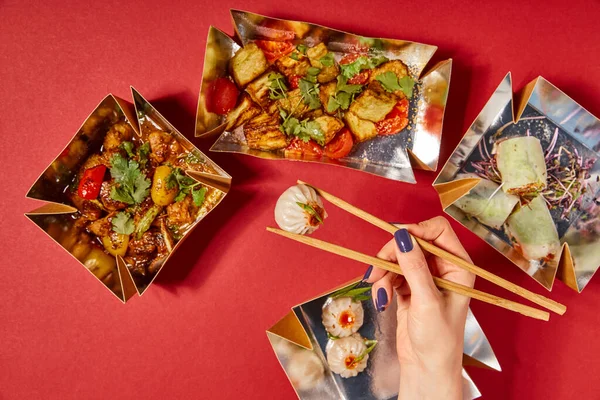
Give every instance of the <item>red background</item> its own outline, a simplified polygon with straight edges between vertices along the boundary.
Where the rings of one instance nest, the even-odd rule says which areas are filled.
[[[228,154],[208,154],[234,177],[234,187],[223,203],[199,225],[144,297],[121,304],[69,256],[22,216],[41,203],[23,198],[31,184],[77,130],[85,117],[108,92],[127,98],[132,84],[191,139],[207,29],[211,24],[233,33],[228,8],[241,8],[276,17],[307,20],[369,36],[399,38],[439,45],[435,60],[453,57],[454,66],[441,155],[443,163],[506,73],[512,71],[516,88],[542,74],[596,115],[600,115],[600,35],[598,31],[599,2],[553,1],[539,2],[481,2],[474,8],[461,1],[396,2],[328,1],[277,2],[273,1],[72,1],[36,2],[0,0],[0,112],[2,179],[2,277],[0,281],[0,399],[210,398],[291,399],[295,395],[271,350],[264,331],[286,313],[290,307],[363,273],[362,265],[310,249],[264,232],[265,226],[274,224],[272,213],[278,195],[300,177],[390,221],[419,221],[443,213],[432,185],[435,173],[417,172],[418,185],[395,182],[342,168],[296,162],[275,162]],[[570,307],[564,318],[553,315],[547,324],[476,302],[471,304],[501,363],[503,372],[469,369],[485,399],[599,399],[600,346],[599,335],[600,277],[596,277],[580,295],[558,282],[550,295]],[[329,220],[318,236],[373,255],[389,238],[387,234],[331,206]],[[453,224],[476,263],[538,293],[545,290],[467,230]],[[507,293],[479,280],[476,287],[512,298]],[[197,143],[205,151],[210,143]]]

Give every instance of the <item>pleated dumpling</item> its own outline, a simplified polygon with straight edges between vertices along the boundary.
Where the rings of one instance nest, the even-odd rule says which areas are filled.
[[[327,216],[321,199],[314,189],[306,185],[299,184],[288,188],[279,198],[276,205],[274,214],[276,222],[281,229],[292,233],[301,234],[309,234],[315,231]]]
[[[361,302],[354,301],[351,297],[339,297],[341,298],[330,299],[323,308],[322,313],[322,321],[325,328],[332,336],[340,338],[349,336],[357,332],[363,324],[364,318],[364,310]]]
[[[327,360],[331,371],[345,378],[354,377],[366,369],[369,356],[367,346],[363,338],[358,334],[352,334],[354,335],[330,341],[327,348]]]

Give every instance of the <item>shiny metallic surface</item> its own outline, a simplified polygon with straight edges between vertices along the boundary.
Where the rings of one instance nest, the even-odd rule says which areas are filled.
[[[332,293],[317,298],[293,308],[313,346],[313,350],[307,350],[278,336],[269,333],[269,339],[280,362],[300,398],[304,400],[343,399],[371,399],[375,400],[396,399],[398,395],[400,368],[396,354],[396,304],[395,299],[384,312],[378,314],[371,301],[364,301],[364,323],[358,332],[365,338],[378,340],[378,344],[369,356],[367,369],[354,378],[343,378],[331,372],[327,363],[325,350],[329,340],[321,318],[322,307]],[[473,314],[469,311],[465,330],[464,353],[488,367],[500,371],[498,362],[486,337]],[[310,377],[304,381],[297,374],[297,366],[293,365],[298,353],[314,352],[313,361],[319,360],[320,365],[313,365],[311,370],[304,371]],[[477,399],[481,394],[467,373],[463,369],[464,399]],[[320,371],[318,381],[309,371]]]
[[[232,16],[236,33],[241,44],[257,39],[281,40],[282,35],[293,30],[296,44],[303,43],[309,46],[322,42],[326,43],[329,50],[338,61],[347,53],[370,47],[392,60],[401,59],[409,68],[410,73],[417,83],[410,100],[409,125],[397,135],[381,136],[356,145],[347,157],[336,160],[325,157],[286,156],[283,150],[269,152],[248,148],[243,132],[239,129],[232,132],[223,132],[222,118],[207,111],[206,102],[210,81],[217,77],[227,75],[227,62],[239,47],[234,40],[211,26],[208,38],[203,78],[197,113],[196,136],[208,136],[220,134],[210,151],[241,153],[267,159],[289,159],[337,165],[363,171],[395,180],[415,183],[413,167],[431,170],[436,170],[439,156],[443,119],[450,80],[452,60],[446,60],[434,66],[427,72],[422,72],[438,47],[400,40],[368,38],[308,23],[275,19],[247,12],[232,10]]]
[[[594,116],[546,80],[540,77],[532,85],[518,116],[514,115],[513,90],[510,72],[503,80],[463,138],[435,181],[434,186],[454,181],[460,171],[468,171],[470,163],[486,154],[486,148],[491,153],[494,143],[499,139],[530,134],[539,138],[545,151],[552,140],[554,132],[558,132],[556,146],[566,145],[572,146],[583,160],[600,160],[600,120]],[[565,262],[561,276],[567,276],[565,283],[580,292],[589,281],[600,265],[600,206],[598,200],[600,193],[600,162],[595,162],[586,181],[587,188],[582,198],[581,206],[566,218],[561,218],[559,210],[551,210],[563,247],[561,257]],[[450,205],[445,211],[462,224],[487,242],[550,291],[559,270],[559,258],[543,263],[528,260],[515,250],[510,240],[503,231],[494,230],[467,216],[455,206]],[[567,277],[571,273],[575,275],[573,281]],[[518,122],[512,122],[518,117]]]

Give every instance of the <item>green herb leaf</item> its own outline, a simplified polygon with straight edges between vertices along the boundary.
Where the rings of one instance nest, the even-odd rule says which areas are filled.
[[[311,110],[314,110],[320,108],[321,104],[319,97],[319,91],[318,84],[317,84],[303,78],[299,80],[299,88],[303,98],[304,103],[308,105]]]
[[[332,340],[336,340],[340,339],[339,337],[331,334],[332,333],[327,332],[327,335],[328,339]]]
[[[185,158],[185,161],[189,164],[200,164],[204,163],[197,155],[192,152],[189,152]]]
[[[290,58],[292,58],[294,60],[298,61],[299,59],[299,53],[295,52],[294,52],[290,54]]]
[[[401,88],[401,89],[404,93],[409,99],[412,98],[413,90],[415,83],[415,81],[409,76],[405,76],[399,80],[399,84]]]
[[[363,360],[370,352],[372,352],[375,347],[378,343],[378,341],[376,340],[365,340],[364,342],[367,347],[367,349],[353,361],[353,364],[357,364]]]
[[[296,204],[305,211],[314,216],[320,224],[323,224],[323,220],[321,216],[311,205],[305,203],[297,202]]]
[[[385,62],[390,61],[384,56],[377,56],[373,57],[361,56],[351,63],[350,64],[340,65],[341,73],[344,76],[349,79],[351,78],[365,69],[372,69],[376,67]]]
[[[330,114],[341,108],[343,110],[347,110],[357,94],[361,92],[363,87],[362,85],[352,84],[347,84],[347,78],[342,75],[338,75],[337,80],[336,90],[334,95],[330,96],[327,106],[327,110]]]
[[[119,212],[113,217],[111,221],[112,225],[112,230],[117,233],[127,235],[133,233],[134,229],[134,221],[128,213],[124,212]]]
[[[309,67],[307,71],[307,75],[316,76],[321,72],[321,69],[320,69],[316,67]]]
[[[275,72],[271,72],[268,76],[269,83],[269,97],[273,100],[285,98],[287,97],[287,93],[286,93],[288,89],[285,83],[284,76],[280,74]]]
[[[389,92],[394,92],[402,89],[398,82],[398,76],[393,72],[389,71],[376,76],[375,79],[380,82],[385,90]]]
[[[140,146],[139,146],[137,151],[138,153],[138,157],[139,163],[143,169],[146,165],[149,157],[150,151],[150,144],[147,142]]]
[[[297,51],[303,54],[306,54],[308,47],[306,45],[302,44],[298,44],[296,47]]]
[[[351,289],[346,292],[337,295],[337,297],[333,297],[333,298],[344,297],[349,297],[353,298],[357,296],[362,295],[370,291],[372,287],[361,287],[359,288],[355,288]]]
[[[194,204],[199,207],[204,203],[207,190],[207,188],[205,187],[201,187],[200,189],[191,191]]]
[[[130,158],[134,157],[133,148],[133,143],[129,141],[125,141],[118,147],[123,150],[127,153],[127,154],[129,158]]]
[[[324,145],[325,140],[325,136],[317,122],[308,120],[299,121],[297,118],[289,116],[280,110],[280,114],[284,120],[280,128],[280,130],[290,136],[294,136],[306,142],[312,139],[316,141],[319,145]]]
[[[115,154],[111,160],[111,167],[110,172],[116,183],[111,190],[111,196],[114,200],[124,202],[127,204],[139,204],[148,196],[151,183],[141,172],[139,167],[139,163],[133,160],[127,160],[119,154]]]
[[[185,199],[186,195],[187,197],[187,192],[182,190],[180,190],[178,194],[175,198],[174,200],[175,202],[179,202]]]
[[[329,53],[329,51],[326,55],[319,59],[322,65],[330,67],[334,65],[335,63],[335,61],[333,53]]]
[[[339,109],[341,105],[334,96],[330,96],[328,100],[328,105],[327,103],[326,109],[328,113],[333,113]]]

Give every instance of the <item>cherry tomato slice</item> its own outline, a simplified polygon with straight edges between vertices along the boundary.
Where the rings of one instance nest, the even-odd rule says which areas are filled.
[[[295,89],[297,89],[299,86],[299,80],[303,77],[299,75],[292,75],[289,79],[289,83],[292,90]]]
[[[384,120],[376,123],[376,127],[379,135],[392,135],[397,133],[403,130],[408,124],[408,112],[409,104],[407,99],[402,99],[404,100],[399,101],[392,111],[388,114]]]
[[[106,166],[102,165],[98,165],[98,166],[87,169],[84,173],[79,183],[78,190],[78,194],[80,198],[91,200],[95,199],[98,197],[101,187],[106,170]]]
[[[221,115],[225,115],[236,106],[237,100],[240,92],[234,82],[227,78],[222,77],[217,79],[211,84],[210,94],[210,98],[207,104],[208,111]]]
[[[354,143],[352,135],[348,129],[344,128],[339,132],[336,135],[325,147],[324,152],[327,157],[335,159],[342,158],[348,155],[352,149]]]
[[[323,153],[322,147],[312,140],[306,142],[298,138],[294,138],[285,150],[286,157],[297,158],[303,156],[316,157],[320,157]]]
[[[292,52],[295,48],[293,44],[289,42],[285,41],[256,40],[255,42],[258,46],[262,50],[266,57],[268,62],[271,63],[280,58]]]

